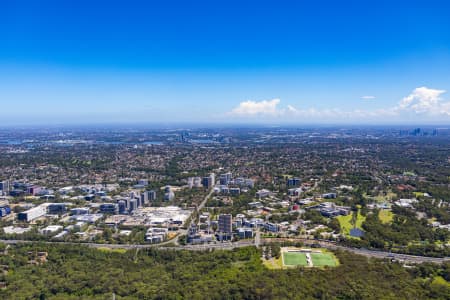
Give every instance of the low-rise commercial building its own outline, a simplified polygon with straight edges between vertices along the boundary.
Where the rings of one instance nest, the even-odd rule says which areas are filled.
[[[37,206],[23,212],[18,213],[18,220],[21,221],[29,222],[33,220],[43,216],[46,215],[47,211],[47,205],[42,204],[38,206]]]

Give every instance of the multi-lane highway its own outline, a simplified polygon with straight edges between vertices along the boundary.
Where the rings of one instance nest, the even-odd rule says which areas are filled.
[[[163,250],[184,250],[201,251],[222,250],[230,250],[236,248],[243,247],[254,246],[254,241],[249,240],[234,242],[235,243],[229,242],[194,245],[190,245],[170,247],[160,244],[107,244],[85,243],[61,242],[39,242],[19,240],[0,240],[0,242],[8,244],[31,243],[60,244],[79,245],[83,245],[94,248],[127,249],[134,249],[157,248]],[[368,257],[383,259],[389,259],[411,263],[422,263],[426,262],[433,263],[442,263],[446,261],[450,261],[450,257],[441,258],[431,257],[417,256],[380,251],[364,249],[353,248],[337,245],[331,242],[323,241],[300,239],[295,239],[295,241],[302,242],[305,246],[318,245],[321,247],[333,250],[338,250],[347,251]],[[265,244],[273,242],[279,242],[279,239],[263,239],[260,243]]]

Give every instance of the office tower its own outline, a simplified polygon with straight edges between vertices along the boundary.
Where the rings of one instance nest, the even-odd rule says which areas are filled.
[[[118,205],[113,203],[104,203],[100,205],[99,209],[101,213],[110,214],[116,214],[118,211]]]
[[[138,206],[137,204],[137,200],[135,199],[130,199],[129,204],[129,211],[130,213],[136,210]]]
[[[148,194],[148,200],[151,201],[155,201],[157,196],[156,195],[156,191],[152,190],[148,191],[145,192]]]
[[[300,178],[294,177],[295,178],[291,178],[287,179],[287,187],[296,187],[300,186],[301,182]]]
[[[202,182],[203,187],[209,189],[213,187],[215,183],[215,174],[213,173],[212,172],[209,176],[203,177]]]
[[[147,179],[142,179],[138,180],[138,185],[147,186],[149,182]]]
[[[9,181],[5,180],[4,181],[0,181],[0,190],[5,194],[9,193],[10,187]]]
[[[232,178],[232,173],[230,172],[222,174],[221,174],[219,178],[220,184],[223,185],[227,185],[231,182]]]
[[[202,183],[203,187],[208,189],[212,187],[212,184],[211,179],[208,175],[207,177],[203,177],[202,179]]]
[[[142,194],[141,192],[140,199],[141,201],[140,202],[141,206],[144,206],[148,204],[149,200],[149,196],[147,192],[145,190]]]
[[[230,214],[220,214],[218,220],[218,231],[222,233],[232,233],[232,215]]]
[[[126,212],[127,206],[126,201],[123,200],[119,200],[118,203],[118,208],[119,214],[125,214]]]

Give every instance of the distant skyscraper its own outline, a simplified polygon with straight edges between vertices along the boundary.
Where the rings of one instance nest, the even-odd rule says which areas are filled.
[[[182,132],[180,136],[180,141],[183,142],[187,142],[189,139],[189,133],[187,132]]]
[[[438,129],[434,129],[432,133],[432,136],[438,136]]]
[[[422,135],[422,131],[421,128],[417,128],[413,130],[412,135],[414,136],[418,136]]]

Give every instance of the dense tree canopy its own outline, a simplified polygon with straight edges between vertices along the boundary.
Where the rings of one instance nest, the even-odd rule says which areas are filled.
[[[260,261],[261,252],[252,247],[238,249],[231,251],[195,252],[171,250],[160,250],[152,249],[122,253],[115,251],[100,251],[81,246],[43,245],[36,244],[11,247],[7,255],[0,256],[1,264],[9,266],[9,271],[4,279],[7,283],[7,288],[0,291],[0,299],[111,299],[113,292],[117,299],[408,299],[446,299],[450,293],[449,284],[435,281],[436,277],[449,279],[449,264],[440,267],[429,264],[419,268],[407,269],[396,263],[373,260],[343,252],[336,253],[341,263],[338,267],[330,269],[313,269],[299,268],[288,270],[267,270]],[[28,265],[28,251],[48,251],[48,262],[40,266]]]
[[[448,247],[440,247],[439,243],[443,244],[449,239],[450,235],[449,231],[444,229],[434,229],[429,226],[426,219],[418,219],[414,211],[399,207],[393,206],[394,217],[391,223],[387,224],[382,223],[378,216],[378,212],[369,214],[363,224],[363,228],[365,232],[362,242],[362,246],[387,250],[391,250],[397,252],[404,252],[418,255],[439,256],[449,256],[449,251]]]

